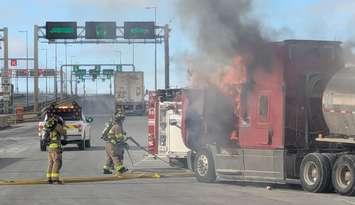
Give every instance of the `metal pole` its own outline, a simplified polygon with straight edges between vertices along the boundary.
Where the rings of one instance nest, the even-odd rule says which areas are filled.
[[[64,75],[65,84],[64,82],[65,95],[67,95],[67,72],[68,68],[66,66],[65,71],[65,77]],[[68,64],[67,53],[67,44],[65,44],[65,64],[67,65]]]
[[[86,82],[84,78],[83,84],[83,88],[84,98],[86,95],[86,88],[85,84]]]
[[[72,96],[73,94],[73,67],[71,67],[70,78],[70,92]],[[71,64],[73,64],[73,58],[76,56],[71,56]]]
[[[134,41],[133,39],[132,48],[132,63],[134,66],[135,62],[135,48]]]
[[[39,105],[38,103],[39,99],[38,94],[39,96],[38,78],[38,38],[39,40],[38,34],[39,28],[36,24],[34,27],[34,112],[38,112],[39,110]]]
[[[155,49],[155,59],[154,63],[155,65],[154,69],[155,77],[155,92],[157,89],[157,45],[156,30],[156,25],[157,11],[157,7],[154,7],[155,18],[154,23],[155,21],[154,25],[155,25],[154,29],[155,35],[154,41]]]
[[[78,93],[78,79],[79,78],[75,77],[75,94],[77,97]]]
[[[169,45],[169,37],[170,29],[168,24],[166,24],[164,28],[164,42],[165,64],[165,89],[168,89],[170,86],[170,68]]]
[[[61,90],[60,95],[61,97],[59,98],[63,99],[64,98],[63,87],[64,82],[63,79],[63,66],[61,66],[60,69],[60,86]]]
[[[8,60],[8,28],[6,27],[4,28],[3,29],[3,37],[4,51],[3,56],[4,54],[4,74],[8,72],[9,67],[8,62],[9,58]],[[5,76],[3,76],[2,83],[4,84],[8,84],[9,82],[9,77]]]
[[[96,84],[96,95],[98,95],[98,79],[95,80]]]
[[[120,51],[120,65],[122,65],[122,51]]]
[[[46,98],[45,96],[46,103],[47,105],[48,99],[48,79],[47,74],[45,71],[46,77],[45,75],[46,85]],[[48,68],[48,49],[45,49],[46,53],[46,72]]]
[[[110,79],[110,96],[112,96],[112,76]]]
[[[157,89],[157,39],[156,34],[157,22],[156,24],[157,20],[157,7],[155,6],[149,6],[144,8],[149,9],[154,9],[154,31],[155,35],[154,40],[154,49],[155,47],[154,54],[154,86],[156,91]]]
[[[28,64],[28,56],[29,52],[28,49],[29,51],[28,44],[28,31],[26,30],[25,34],[26,32],[26,69],[28,74],[26,76],[26,105],[29,106],[29,80],[28,73],[29,75],[28,69],[29,71]]]
[[[16,70],[16,93],[19,93],[18,82],[18,70]]]
[[[9,28],[5,27],[3,29],[3,37],[4,53],[4,72],[1,80],[1,84],[6,84],[4,85],[0,85],[0,87],[1,87],[5,88],[5,92],[10,92],[11,94],[11,85],[9,86],[7,85],[11,84],[10,82],[11,78],[11,74],[9,77],[4,75],[4,74],[8,72],[9,67],[8,62],[8,46],[8,29]],[[5,106],[4,107],[4,113],[10,113],[11,107],[12,107],[10,103],[9,103]]]
[[[28,31],[26,30],[22,30],[24,31],[18,31],[21,33],[25,33],[26,37],[26,67],[27,73],[29,73],[28,70],[29,69],[28,66],[28,55],[29,51],[27,50],[29,50],[28,45]],[[29,79],[28,75],[26,75],[26,105],[29,106]]]
[[[57,44],[55,44],[55,71],[54,82],[54,86],[55,98],[57,101],[58,95],[57,80],[57,74],[58,70],[57,63],[58,65],[57,56]]]

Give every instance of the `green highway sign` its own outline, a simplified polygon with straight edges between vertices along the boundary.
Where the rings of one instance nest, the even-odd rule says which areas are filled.
[[[78,69],[76,73],[75,71],[75,75],[81,77],[81,76],[85,76],[86,74],[86,70],[84,69],[79,69],[79,71]]]
[[[95,65],[95,69],[94,70],[97,75],[99,75],[101,71],[101,66],[99,65]]]
[[[153,22],[124,22],[124,39],[155,39],[156,36],[155,31],[155,23]]]
[[[78,65],[74,65],[73,68],[73,72],[77,73],[79,71],[80,67]]]
[[[116,72],[122,72],[122,65],[117,65],[116,68]]]
[[[46,22],[46,38],[49,39],[76,39],[77,37],[77,23],[75,22]]]
[[[56,74],[56,70],[54,69],[45,69],[43,70],[44,74],[42,75],[47,76],[55,76]]]
[[[85,25],[85,38],[88,39],[115,39],[116,37],[116,22],[86,22]]]
[[[36,73],[34,69],[30,69],[32,70],[29,70],[29,75],[31,76],[35,76],[35,72]]]
[[[114,72],[114,70],[112,69],[103,69],[102,73],[103,75],[112,76]]]

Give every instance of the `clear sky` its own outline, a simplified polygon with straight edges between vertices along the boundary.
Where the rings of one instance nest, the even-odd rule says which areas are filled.
[[[18,30],[28,30],[29,36],[30,58],[33,54],[33,25],[45,25],[45,21],[77,21],[79,25],[84,25],[86,21],[116,21],[118,25],[123,25],[123,21],[145,21],[154,20],[154,11],[145,9],[146,6],[157,6],[157,21],[159,25],[170,24],[172,29],[170,45],[171,61],[171,86],[183,86],[186,82],[186,75],[184,63],[181,59],[182,56],[197,50],[189,31],[183,29],[182,24],[176,11],[176,4],[178,0],[1,0],[0,9],[0,27],[8,27],[10,43],[10,57],[25,57],[26,49],[25,34]],[[274,40],[281,40],[290,38],[301,39],[314,39],[347,41],[353,39],[355,18],[355,0],[350,0],[254,0],[253,15],[260,20],[265,29],[264,33]],[[77,45],[68,47],[68,63],[119,63],[119,56],[118,50],[122,50],[122,63],[132,63],[132,45]],[[154,45],[135,45],[135,61],[137,69],[145,72],[146,87],[151,90],[154,86]],[[40,67],[45,68],[45,53],[44,49],[48,48],[48,67],[54,68],[54,45],[40,44]],[[164,84],[164,60],[163,45],[158,45],[158,87],[163,88]],[[64,45],[59,45],[59,65],[65,64]],[[109,92],[108,82],[99,81],[98,86],[99,92]],[[88,89],[91,94],[95,92],[96,84],[89,80]],[[20,92],[25,90],[24,80],[20,79],[18,84]],[[25,68],[25,62],[19,62],[18,68]],[[45,87],[42,79],[40,88],[43,92]],[[30,80],[30,90],[34,89],[33,84]],[[49,89],[53,90],[52,82]],[[30,62],[30,67],[34,66]]]

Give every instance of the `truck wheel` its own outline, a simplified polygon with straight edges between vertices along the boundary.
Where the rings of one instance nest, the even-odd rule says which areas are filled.
[[[326,157],[328,159],[330,167],[332,168],[335,163],[335,162],[337,158],[336,154],[332,153],[322,153],[322,155]],[[329,183],[329,185],[327,189],[326,188],[325,192],[334,192],[334,187],[332,183]]]
[[[203,149],[198,152],[194,162],[195,164],[195,176],[199,182],[205,182],[210,183],[215,182],[216,178],[215,168],[213,159],[212,155],[209,150]]]
[[[43,141],[41,139],[40,142],[40,150],[43,152],[47,150],[47,148]]]
[[[343,155],[337,159],[333,167],[332,172],[332,182],[335,189],[339,194],[344,195],[351,196],[355,194],[355,174],[355,156],[351,155]]]
[[[91,144],[90,140],[85,140],[85,147],[90,148],[91,146]]]
[[[79,150],[85,150],[85,140],[81,140],[81,141],[78,145]]]
[[[311,153],[306,155],[303,159],[301,163],[300,170],[300,178],[303,189],[307,191],[317,193],[326,191],[328,189],[331,182],[331,167],[328,158],[321,154],[317,153]]]

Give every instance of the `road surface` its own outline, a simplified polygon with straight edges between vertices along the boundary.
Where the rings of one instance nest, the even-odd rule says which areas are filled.
[[[151,179],[142,179],[114,182],[90,183],[55,185],[0,186],[0,205],[34,205],[63,204],[73,205],[82,204],[88,205],[115,204],[143,204],[148,205],[167,204],[172,205],[189,204],[198,205],[219,204],[224,205],[228,204],[259,205],[299,205],[355,205],[355,197],[345,197],[334,194],[318,194],[308,193],[296,188],[282,187],[278,186],[268,191],[263,184],[220,183],[210,184],[199,183],[192,177],[187,178]],[[10,129],[0,131],[0,179],[19,178],[37,178],[45,176],[47,163],[47,153],[39,151],[39,146],[35,123],[27,123],[14,126]],[[105,157],[104,150],[104,143],[98,139],[106,121],[111,117],[113,110],[113,99],[106,96],[93,96],[79,100],[83,104],[85,115],[95,117],[92,127],[92,141],[93,147],[79,152],[76,146],[66,147],[63,154],[64,158],[63,176],[100,176]],[[141,144],[146,145],[146,117],[129,117],[125,124],[128,135],[135,137]],[[145,158],[143,151],[132,151],[135,167],[149,169],[158,168],[165,169],[166,165],[160,162]],[[126,159],[126,166],[132,168],[131,163]]]

